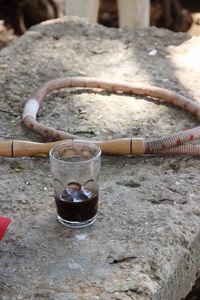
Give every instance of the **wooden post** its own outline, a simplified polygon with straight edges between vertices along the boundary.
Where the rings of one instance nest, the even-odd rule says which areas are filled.
[[[118,6],[119,21],[120,27],[128,26],[134,28],[145,28],[149,27],[150,21],[150,0],[117,0]]]
[[[65,14],[69,16],[75,16],[84,17],[89,19],[94,22],[97,22],[98,20],[99,4],[99,0],[65,0]]]

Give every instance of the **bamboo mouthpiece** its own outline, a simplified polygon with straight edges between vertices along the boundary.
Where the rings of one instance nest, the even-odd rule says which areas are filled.
[[[106,154],[119,155],[141,155],[145,153],[145,145],[143,139],[135,138],[122,138],[124,139],[119,139],[107,141],[99,142],[95,142],[101,149],[102,153]]]

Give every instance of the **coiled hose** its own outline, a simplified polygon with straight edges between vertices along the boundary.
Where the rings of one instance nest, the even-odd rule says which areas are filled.
[[[37,133],[47,138],[50,138],[55,140],[76,139],[80,137],[39,123],[36,118],[37,117],[37,113],[43,100],[47,94],[57,89],[66,88],[75,88],[73,87],[87,88],[104,89],[113,92],[119,91],[131,94],[134,94],[147,97],[149,96],[155,99],[161,100],[180,108],[191,113],[198,118],[200,118],[200,105],[189,99],[175,92],[159,87],[135,84],[130,82],[110,80],[88,77],[69,77],[65,78],[55,79],[44,83],[31,98],[26,102],[23,113],[23,122],[27,127]],[[200,138],[200,126],[194,128],[179,132],[169,136],[153,139],[142,139],[134,138],[128,139],[129,146],[124,146],[123,143],[127,143],[127,139],[122,139],[118,140],[117,147],[127,148],[130,148],[130,151],[117,151],[122,155],[127,154],[136,155],[149,154],[176,155],[185,155],[200,156],[200,145],[194,144],[190,142]],[[107,152],[112,154],[112,143],[112,139],[109,143],[109,150]],[[115,143],[114,142],[113,147],[116,147]],[[99,141],[100,144],[105,143]]]

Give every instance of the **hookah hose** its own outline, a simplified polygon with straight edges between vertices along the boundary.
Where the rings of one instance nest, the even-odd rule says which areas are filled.
[[[62,143],[66,140],[83,139],[83,138],[39,123],[36,118],[41,104],[46,95],[57,89],[66,88],[87,88],[104,89],[113,92],[121,91],[125,93],[134,94],[146,97],[151,97],[155,99],[164,101],[191,113],[198,118],[200,118],[200,105],[197,103],[177,93],[163,88],[152,86],[135,84],[130,82],[122,81],[109,80],[90,77],[69,77],[51,80],[42,85],[32,97],[26,102],[23,113],[23,123],[30,129],[46,138],[56,140],[56,142],[46,143],[37,143],[25,141],[9,140],[0,141],[0,156],[16,157],[23,156],[42,156],[47,155],[51,148],[58,143]],[[151,139],[133,138],[127,138],[105,141],[89,141],[96,144],[101,148],[102,153],[116,155],[130,155],[134,156],[146,154],[171,155],[183,155],[200,156],[200,145],[190,142],[200,138],[200,126],[186,130],[164,137]]]

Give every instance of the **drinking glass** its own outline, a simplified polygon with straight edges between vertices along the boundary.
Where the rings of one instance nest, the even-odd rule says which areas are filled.
[[[88,226],[95,222],[97,213],[99,196],[100,165],[101,163],[101,151],[98,146],[90,142],[76,140],[70,141],[59,144],[52,148],[49,153],[51,170],[53,179],[53,183],[57,213],[57,218],[60,223],[71,228],[80,228]]]

